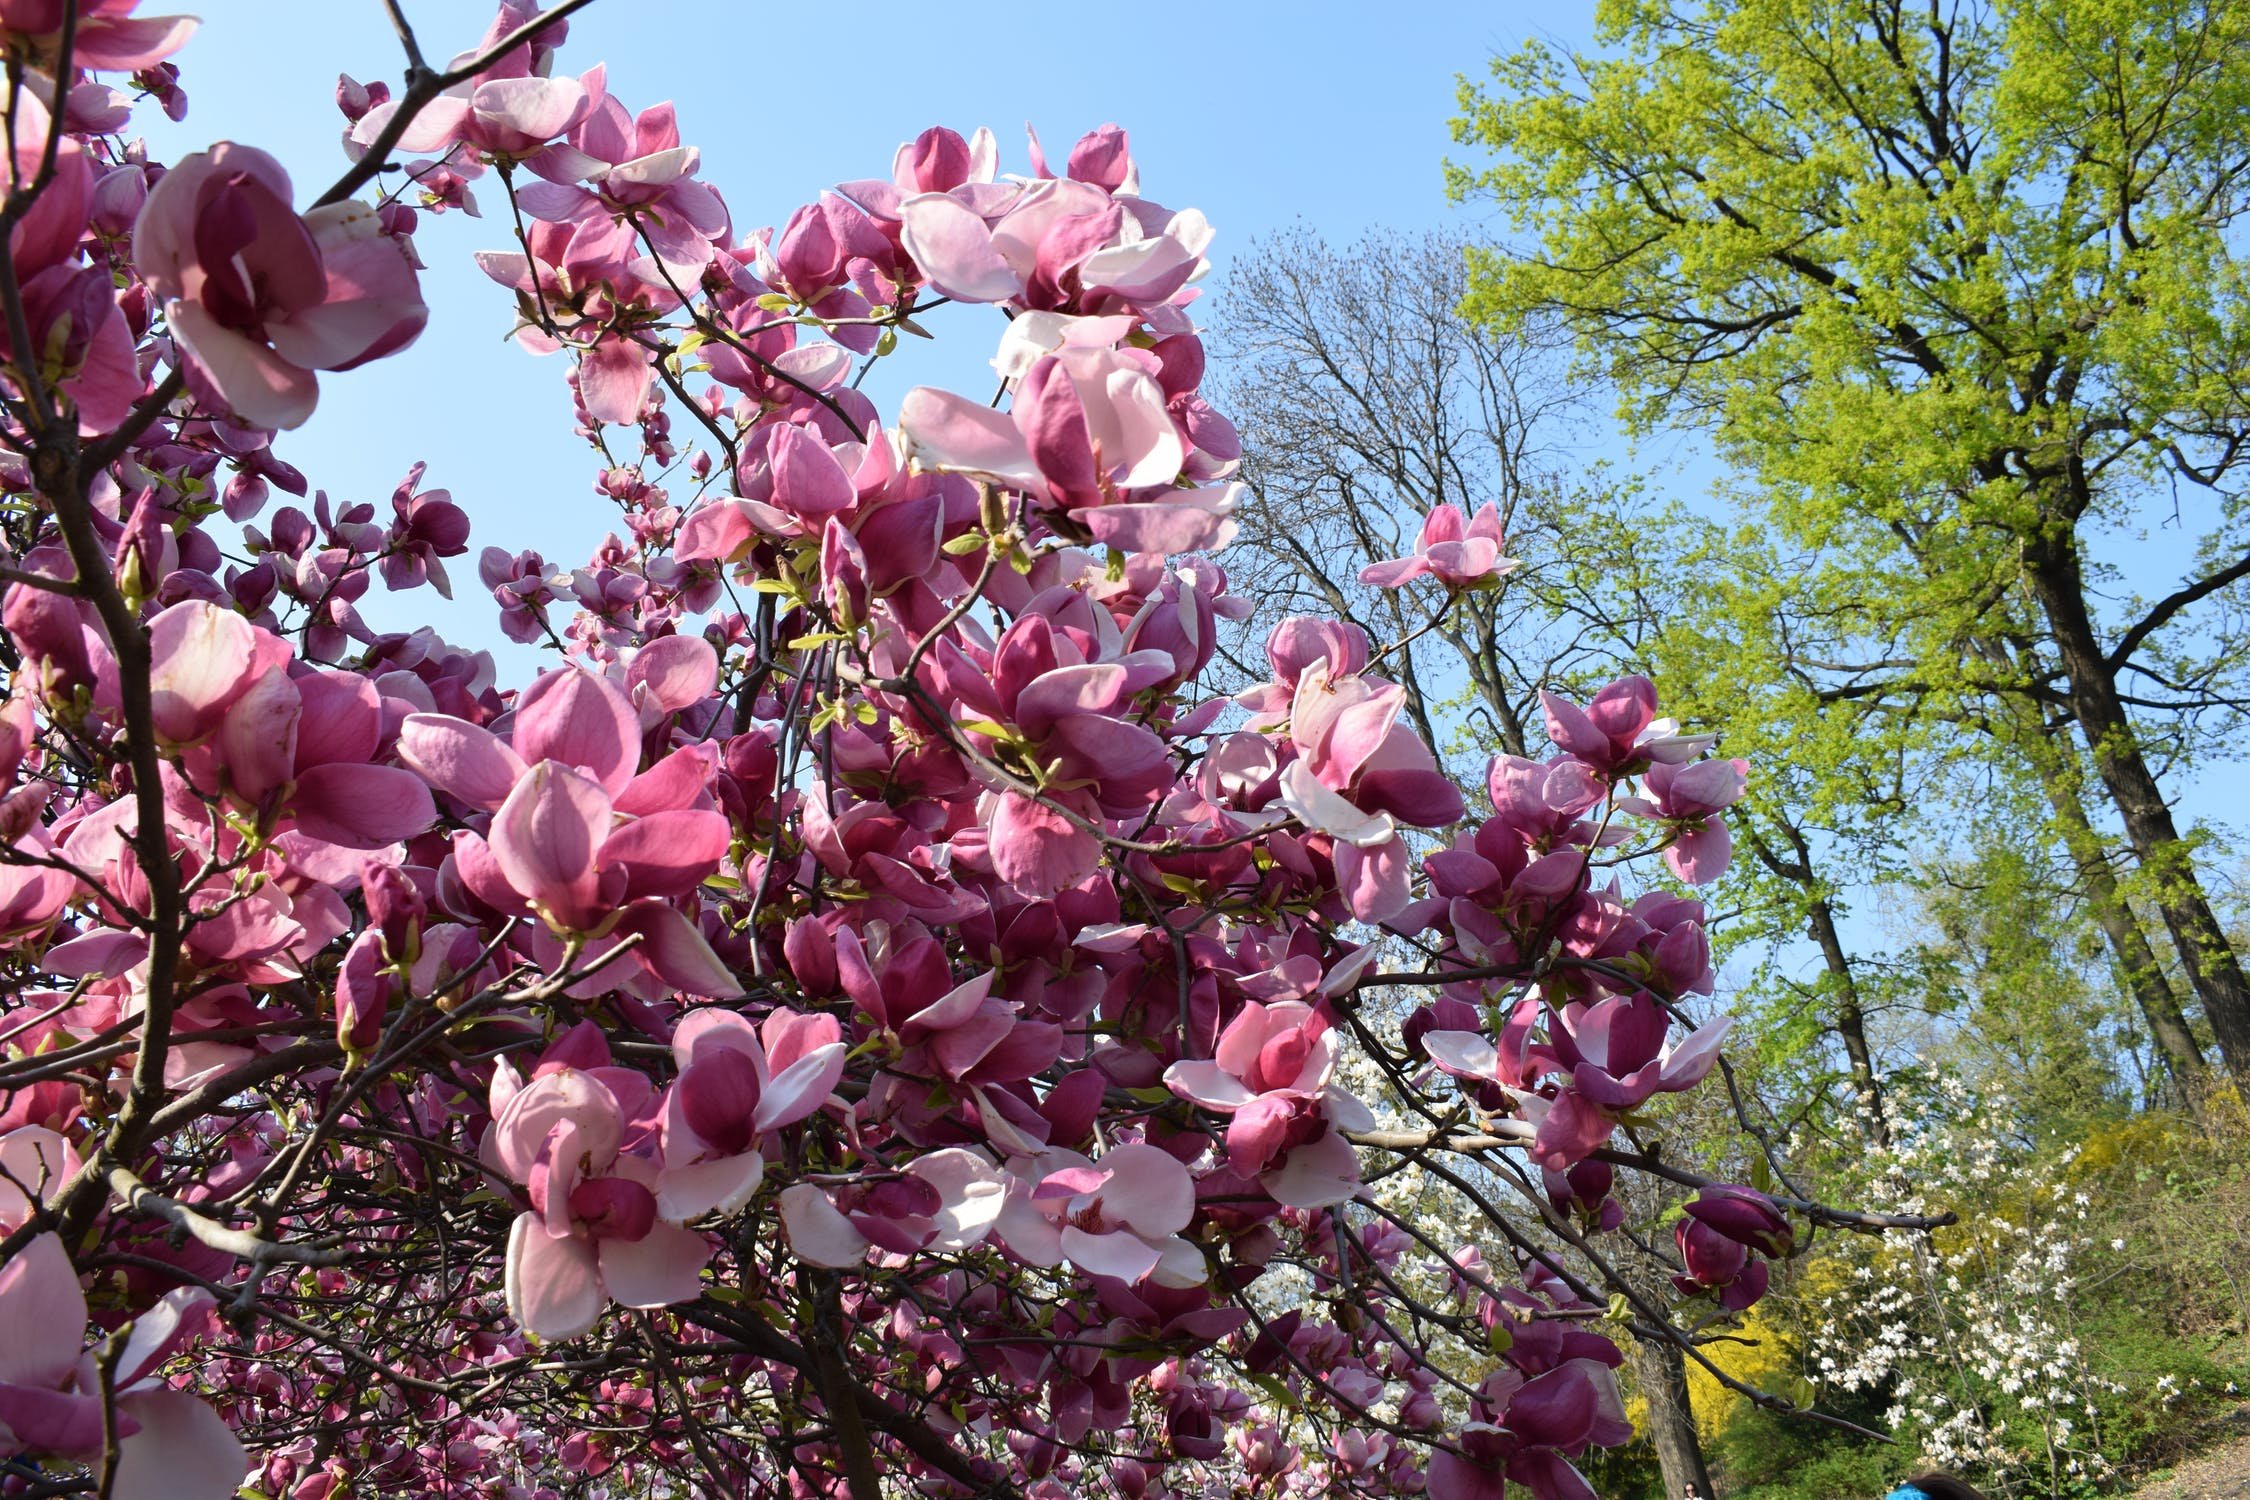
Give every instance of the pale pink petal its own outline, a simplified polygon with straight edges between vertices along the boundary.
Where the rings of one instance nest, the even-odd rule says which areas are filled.
[[[1043,479],[1013,418],[955,394],[919,386],[902,398],[898,427],[905,436],[916,464],[921,468],[980,476],[1018,488],[1043,492]]]
[[[1100,1191],[1103,1212],[1123,1220],[1140,1234],[1157,1237],[1184,1231],[1194,1213],[1194,1182],[1185,1168],[1173,1155],[1147,1144],[1127,1144],[1105,1153],[1097,1164],[1112,1174]]]
[[[413,117],[393,149],[400,152],[416,154],[436,152],[452,144],[471,109],[466,98],[442,96],[429,102]],[[373,108],[356,123],[351,132],[352,143],[363,150],[373,144],[402,106],[399,101],[389,101]]]
[[[1213,1061],[1190,1060],[1173,1063],[1164,1073],[1164,1082],[1176,1095],[1208,1108],[1224,1111],[1234,1110],[1247,1104],[1257,1096],[1238,1079]]]
[[[959,1146],[932,1151],[913,1162],[907,1170],[938,1189],[944,1205],[932,1219],[938,1232],[927,1248],[943,1251],[959,1250],[982,1241],[999,1219],[1006,1197],[1006,1175],[983,1154]]]
[[[582,1151],[599,1170],[614,1160],[623,1132],[622,1115],[615,1096],[601,1081],[580,1068],[563,1068],[533,1080],[511,1097],[492,1128],[496,1161],[515,1182],[527,1182],[538,1156],[553,1131],[568,1126],[577,1128]]]
[[[349,201],[309,211],[303,221],[321,252],[326,279],[324,299],[282,321],[268,322],[267,331],[277,353],[290,363],[316,369],[344,370],[404,347],[418,335],[428,319],[409,242],[384,232],[372,206]]]
[[[1386,588],[1397,587],[1430,571],[1427,560],[1419,556],[1415,556],[1388,560],[1368,565],[1361,569],[1358,578],[1362,584]]]
[[[900,242],[935,290],[958,301],[976,303],[1004,301],[1022,292],[1022,281],[994,247],[992,232],[981,217],[958,199],[944,193],[924,193],[906,199],[899,204]]]
[[[57,1388],[77,1366],[86,1329],[87,1309],[76,1273],[58,1235],[48,1231],[33,1238],[0,1271],[0,1384]]]
[[[1421,1045],[1438,1066],[1457,1076],[1498,1081],[1499,1056],[1496,1046],[1478,1033],[1459,1031],[1432,1031],[1424,1035]]]
[[[681,1223],[714,1212],[730,1215],[751,1200],[763,1179],[764,1158],[753,1151],[677,1167],[667,1167],[659,1174],[655,1187],[659,1217]]]
[[[870,1243],[816,1186],[799,1183],[781,1191],[778,1202],[780,1216],[792,1248],[800,1258],[814,1265],[839,1268],[858,1265],[864,1258]]]
[[[1262,1174],[1259,1182],[1276,1201],[1295,1208],[1328,1208],[1352,1200],[1360,1186],[1357,1151],[1333,1129],[1312,1142],[1292,1148],[1279,1169]]]
[[[0,1136],[0,1235],[27,1219],[31,1201],[26,1191],[39,1195],[43,1201],[57,1193],[78,1171],[81,1164],[78,1155],[65,1138],[42,1125],[23,1125]]]
[[[108,1490],[111,1500],[232,1500],[250,1467],[243,1444],[208,1404],[184,1392],[160,1389],[126,1393],[116,1401],[120,1413],[139,1428],[120,1442],[117,1469]]]
[[[505,1285],[510,1317],[528,1332],[546,1341],[576,1338],[593,1327],[610,1302],[597,1271],[595,1251],[581,1239],[555,1239],[540,1229],[536,1214],[521,1214],[512,1225],[506,1262]]]
[[[149,624],[151,718],[158,734],[179,743],[192,742],[217,728],[226,707],[269,668],[260,661],[259,632],[241,614],[203,600],[187,600],[161,611]]]
[[[1081,1271],[1094,1275],[1110,1276],[1129,1283],[1137,1282],[1155,1270],[1161,1261],[1161,1252],[1139,1236],[1127,1231],[1089,1232],[1072,1225],[1066,1225],[1061,1229],[1060,1248],[1063,1256]]]
[[[625,1307],[650,1308],[692,1301],[701,1295],[701,1271],[712,1255],[712,1246],[702,1235],[675,1224],[659,1221],[639,1240],[606,1239],[598,1242],[597,1253],[601,1282],[610,1297]]]
[[[309,419],[318,402],[317,377],[309,370],[285,360],[268,345],[248,338],[216,322],[199,303],[174,299],[165,305],[167,325],[176,343],[230,410],[250,425],[277,430],[295,429]]]
[[[818,1109],[834,1090],[844,1071],[849,1049],[843,1041],[836,1041],[809,1051],[775,1075],[762,1093],[753,1115],[754,1128],[760,1131],[780,1128],[804,1119]]]
[[[76,66],[92,70],[130,72],[142,70],[178,51],[197,30],[200,20],[191,16],[132,16],[90,16],[82,21],[72,53]]]
[[[398,758],[433,787],[470,806],[486,810],[497,809],[527,770],[523,761],[507,743],[484,728],[450,716],[431,713],[409,714],[401,723],[397,744]]]

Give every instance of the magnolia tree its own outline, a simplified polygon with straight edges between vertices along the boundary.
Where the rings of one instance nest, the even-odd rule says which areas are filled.
[[[1384,643],[1313,617],[1271,622],[1268,681],[1231,699],[1198,690],[1221,622],[1243,613],[1216,561],[1242,505],[1234,431],[1204,400],[1193,303],[1211,228],[1146,196],[1124,132],[1107,126],[1010,174],[989,132],[924,131],[889,166],[744,233],[674,123],[557,64],[569,12],[508,3],[472,51],[434,67],[400,14],[401,84],[340,83],[347,168],[309,203],[270,154],[233,142],[160,164],[130,134],[135,109],[185,110],[172,57],[193,27],[122,0],[0,0],[5,55],[4,704],[0,718],[0,1495],[464,1494],[1069,1495],[1590,1493],[1572,1459],[1625,1439],[1614,1336],[1694,1342],[1817,1225],[1907,1223],[1705,1181],[1650,1149],[1639,1113],[1712,1073],[1724,1024],[1682,1014],[1712,983],[1701,905],[1746,768],[1663,721],[1645,680],[1546,705],[1548,759],[1501,758],[1465,793],[1405,726]],[[503,687],[488,653],[368,624],[369,590],[447,589],[471,516],[415,466],[384,508],[314,498],[287,445],[330,377],[409,349],[425,326],[413,232],[477,199],[513,244],[478,252],[519,340],[565,378],[619,531],[581,568],[490,545],[475,564],[507,637],[553,650],[547,669]],[[1000,401],[916,388],[886,417],[858,389],[867,368],[941,302],[990,306]],[[1618,1288],[1604,1253],[1616,1169],[1652,1171],[1694,1195],[1676,1229],[1678,1308]],[[1494,520],[1439,510],[1411,556],[1369,572],[1434,619],[1508,568]],[[1441,1214],[1377,1190],[1403,1170],[1434,1186]]]

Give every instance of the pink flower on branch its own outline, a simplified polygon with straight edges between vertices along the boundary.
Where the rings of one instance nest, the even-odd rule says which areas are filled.
[[[134,264],[163,307],[191,385],[207,404],[268,428],[295,428],[310,416],[317,398],[316,370],[345,370],[411,344],[427,320],[411,242],[387,231],[375,211],[354,201],[330,205],[300,217],[293,211],[290,179],[276,160],[255,148],[223,143],[178,162],[149,192],[134,229]]]
[[[1495,505],[1487,503],[1465,522],[1458,506],[1439,504],[1427,515],[1411,556],[1369,564],[1359,572],[1360,583],[1393,589],[1421,576],[1433,577],[1452,591],[1492,586],[1516,567],[1516,560],[1500,555],[1506,543]]]

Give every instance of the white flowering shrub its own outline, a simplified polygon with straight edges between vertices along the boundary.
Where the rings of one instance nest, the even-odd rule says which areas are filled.
[[[1868,1190],[1913,1213],[1959,1212],[1962,1222],[1927,1236],[1854,1237],[1827,1245],[1820,1291],[1807,1300],[1807,1374],[1829,1391],[1887,1399],[1886,1419],[1900,1438],[1938,1465],[1987,1476],[2015,1492],[2060,1495],[2090,1492],[2114,1474],[2101,1442],[2105,1408],[2124,1388],[2093,1368],[2074,1323],[2074,1301],[2098,1248],[2089,1219],[2090,1198],[2069,1181],[2076,1148],[2041,1152],[2014,1133],[2021,1117],[2007,1096],[1941,1077],[1919,1118],[1894,1123],[1894,1144],[1868,1150],[1863,1166]]]

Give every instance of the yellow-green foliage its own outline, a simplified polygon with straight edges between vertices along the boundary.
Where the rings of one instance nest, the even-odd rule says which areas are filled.
[[[1768,1317],[1770,1310],[1763,1303],[1743,1316],[1733,1334],[1744,1342],[1726,1341],[1706,1346],[1703,1352],[1723,1374],[1744,1384],[1800,1402],[1810,1395],[1799,1373],[1800,1357],[1785,1331]],[[1729,1424],[1750,1409],[1750,1402],[1692,1361],[1688,1368],[1691,1404],[1700,1440],[1707,1446],[1714,1444]],[[1815,1275],[1826,1274],[1826,1266],[1808,1267]]]

